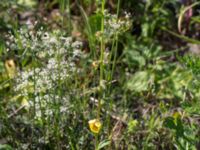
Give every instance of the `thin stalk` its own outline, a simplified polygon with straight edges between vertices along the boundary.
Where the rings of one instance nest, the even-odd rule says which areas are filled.
[[[57,145],[59,149],[60,147],[59,143],[60,139],[60,132],[59,125],[59,121],[61,118],[60,110],[62,98],[63,98],[62,93],[59,93],[63,91],[62,90],[61,83],[62,85],[61,76],[61,60],[62,62],[61,53],[59,49],[57,54],[58,64],[58,88],[55,89],[57,90],[56,95],[57,93],[59,97],[59,101],[54,103],[56,103],[56,119],[55,117],[56,121],[56,126],[57,128],[56,133],[57,139],[56,137],[57,141]]]
[[[100,46],[100,74],[99,83],[100,91],[100,95],[102,95],[102,85],[101,85],[104,78],[103,76],[104,68],[104,56],[105,46],[105,42],[103,37],[101,37]],[[103,36],[104,34],[104,16],[105,4],[105,0],[102,0],[101,12],[102,16],[101,21],[101,32]],[[101,102],[101,97],[98,101],[97,114],[97,119],[101,120],[100,119],[100,118]],[[98,148],[98,137],[96,134],[95,139],[95,150],[99,149]]]
[[[98,137],[99,136],[95,135],[95,150],[98,150]]]
[[[104,59],[105,43],[104,39],[105,38],[101,37],[100,48],[101,49],[100,54],[100,81],[99,79],[100,93],[102,92],[101,82],[102,83],[104,76],[103,78],[104,65],[104,61],[103,63]],[[104,34],[104,16],[105,4],[105,0],[102,0],[102,4],[101,11],[102,15],[101,22],[101,33]],[[100,115],[101,103],[101,99],[99,99],[98,103],[98,107],[97,118],[100,119]]]
[[[71,36],[71,18],[70,5],[70,0],[67,0],[67,9],[66,7],[67,11],[67,18],[68,20],[67,19],[68,27],[68,32]]]
[[[118,45],[118,34],[115,34],[114,39],[112,42],[112,45],[110,59],[109,60],[110,62],[112,65],[111,71],[109,75],[109,81],[111,81],[113,77],[114,71],[116,64],[117,53]],[[116,11],[117,15],[117,20],[119,17],[119,13],[121,0],[118,0],[117,9],[117,13]],[[112,59],[111,61],[113,55],[114,55],[114,59],[112,63],[111,63]]]
[[[34,84],[33,91],[34,91],[33,98],[33,115],[31,112],[31,116],[34,118],[36,116],[36,69],[34,64],[33,73],[33,83],[34,81],[33,86]],[[34,52],[32,51],[31,50],[32,54],[34,63],[36,61]],[[32,129],[31,132],[31,137],[34,137],[34,133]],[[32,124],[34,124],[34,119],[32,120]]]
[[[64,29],[65,19],[65,12],[67,16],[66,18],[67,20],[67,28],[68,34],[72,35],[71,34],[71,21],[70,23],[71,19],[70,6],[70,0],[60,0],[59,2],[61,14],[62,14],[62,26]]]
[[[91,49],[91,53],[94,59],[96,58],[96,54],[95,43],[95,37],[92,31],[92,29],[89,22],[89,19],[86,13],[81,5],[77,2],[77,4],[81,12],[81,14],[84,20],[88,36],[90,51]]]
[[[120,9],[121,0],[118,0],[117,9],[117,19],[119,17],[119,13]]]
[[[101,46],[100,62],[100,83],[103,79],[103,70],[104,64],[103,63],[104,57],[105,43],[104,39],[105,38],[101,37],[101,41],[100,44],[101,42],[100,48]],[[104,14],[105,4],[105,0],[103,0],[102,3],[101,14],[102,12],[101,27],[101,33],[104,34]]]
[[[110,69],[109,77],[108,81],[112,81],[114,72],[116,65],[117,56],[118,42],[118,34],[115,34],[114,38],[112,42],[112,46],[111,53],[109,60],[110,62],[108,63],[112,64],[111,71]],[[121,0],[118,0],[117,7],[117,21],[119,17],[119,15]],[[109,110],[111,111],[113,107],[113,102],[112,98],[109,102]],[[110,127],[110,117],[107,118],[108,130]],[[108,88],[108,94],[111,93],[111,83]],[[110,134],[110,138],[112,138],[112,130],[111,133],[107,133]],[[114,54],[114,59],[112,63],[112,57]],[[109,146],[109,149],[113,149],[111,147],[111,143]]]
[[[64,25],[64,13],[65,7],[64,0],[60,0],[59,3],[60,10],[62,15],[62,28]]]
[[[116,43],[114,55],[114,59],[112,65],[111,76],[111,80],[112,80],[115,68],[116,64],[117,55],[118,43],[118,37],[116,34]]]

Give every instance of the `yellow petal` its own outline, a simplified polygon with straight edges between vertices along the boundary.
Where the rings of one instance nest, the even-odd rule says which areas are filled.
[[[98,119],[94,119],[92,120],[91,120],[87,123],[89,123],[90,130],[94,133],[99,133],[100,130],[102,125],[100,121]]]
[[[13,78],[15,76],[16,72],[16,67],[15,63],[13,59],[8,59],[10,60],[6,60],[5,65],[5,67],[7,71],[10,78]]]

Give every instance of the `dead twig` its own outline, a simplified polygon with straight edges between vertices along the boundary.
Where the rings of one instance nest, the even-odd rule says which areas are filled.
[[[26,107],[26,104],[23,105],[18,108],[19,109],[14,110],[14,112],[9,115],[8,114],[8,118],[10,118],[17,114],[17,113],[25,107]]]

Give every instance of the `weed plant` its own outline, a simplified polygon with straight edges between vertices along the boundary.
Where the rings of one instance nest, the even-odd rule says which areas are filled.
[[[190,53],[191,45],[198,47],[198,31],[193,35],[195,28],[199,22],[197,6],[199,2],[167,1],[163,0],[157,1],[132,1],[94,0],[72,1],[68,0],[42,1],[29,0],[25,1],[0,1],[0,29],[2,29],[0,39],[0,96],[0,149],[53,149],[92,150],[109,149],[134,150],[165,149],[195,150],[199,149],[199,119],[200,115],[199,100],[200,95],[199,76],[199,56]],[[39,13],[34,15],[41,20],[32,21],[30,15],[25,25],[23,18],[19,17],[16,22],[8,15],[3,18],[1,14],[13,13],[14,7],[19,16],[24,12],[32,11]],[[190,23],[184,15],[190,9],[195,12],[190,18]],[[51,18],[57,10],[57,20]],[[78,27],[74,20],[75,16],[78,20]],[[38,8],[44,7],[43,12]],[[56,28],[51,24],[57,24]],[[50,11],[51,15],[47,15]]]

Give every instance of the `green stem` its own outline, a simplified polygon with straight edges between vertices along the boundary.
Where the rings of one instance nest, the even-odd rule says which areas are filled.
[[[103,81],[103,77],[104,65],[104,61],[103,63],[104,59],[104,54],[105,46],[105,42],[103,37],[101,37],[100,48],[101,48],[100,55],[100,78],[99,82],[100,90],[100,94],[102,91],[101,82]],[[104,34],[104,16],[105,4],[105,0],[102,0],[102,4],[101,11],[102,15],[101,24],[101,32],[103,36]],[[100,115],[101,103],[101,99],[99,99],[98,103],[98,107],[97,118],[100,119]]]
[[[117,19],[119,17],[119,13],[121,1],[122,0],[118,0],[117,9]]]
[[[101,48],[100,61],[100,83],[103,79],[103,68],[104,64],[103,63],[104,57],[105,43],[104,39],[105,38],[101,37],[101,46],[100,44]],[[105,4],[105,0],[103,0],[102,3],[101,14],[102,12],[101,27],[101,32],[103,36],[104,34],[104,14]]]
[[[104,56],[105,46],[105,42],[103,37],[101,37],[100,48],[101,49],[100,54],[100,76],[99,83],[100,91],[100,95],[102,94],[102,90],[101,83],[103,80],[104,63],[103,60],[104,62]],[[104,16],[105,4],[105,0],[102,0],[102,4],[101,11],[102,15],[101,22],[101,32],[104,37]],[[101,103],[101,99],[98,100],[97,115],[97,119],[101,120],[100,119],[100,117]],[[96,134],[95,139],[95,150],[97,150],[98,142],[98,138]]]
[[[115,48],[114,55],[114,59],[112,63],[111,75],[110,76],[110,81],[112,81],[113,76],[115,67],[116,65],[117,56],[118,42],[118,35],[116,35],[115,40],[116,43],[114,44],[116,44],[114,50]]]
[[[68,24],[67,28],[68,26],[68,32],[71,36],[71,18],[70,5],[70,0],[67,0],[67,17],[68,21],[67,19]]]
[[[118,41],[118,36],[117,33],[114,37],[114,40],[112,42],[112,46],[110,58],[109,60],[112,67],[109,74],[109,78],[108,81],[112,81],[115,68],[116,64],[117,57]],[[119,13],[121,0],[118,0],[117,9],[117,21],[119,17]],[[109,102],[109,110],[111,111],[113,106],[113,102],[112,98]],[[108,124],[108,129],[110,124],[110,119],[109,116],[107,120]],[[109,90],[108,95],[111,90],[111,83],[109,86],[108,92]],[[112,63],[112,57],[114,54],[114,59]],[[112,132],[111,130],[110,137],[112,137]],[[109,149],[111,149],[111,143],[109,146]]]
[[[98,137],[96,133],[95,138],[95,150],[98,150]]]

